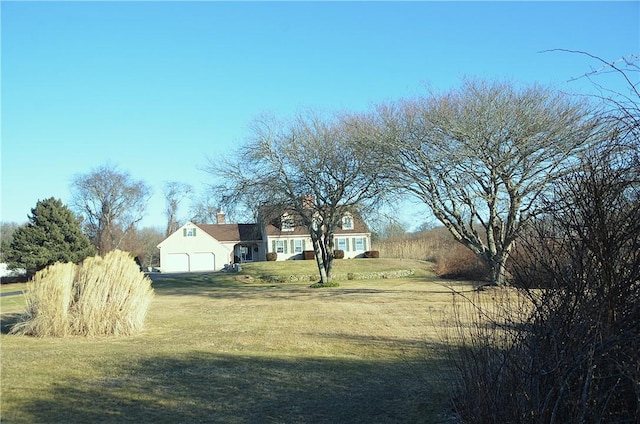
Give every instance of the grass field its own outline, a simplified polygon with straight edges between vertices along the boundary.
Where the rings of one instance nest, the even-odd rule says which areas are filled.
[[[7,335],[6,330],[23,306],[20,296],[2,297],[1,378],[1,419],[3,423],[98,423],[102,422],[211,423],[393,423],[444,422],[447,376],[440,337],[451,312],[452,295],[442,284],[451,284],[461,291],[472,288],[468,283],[439,281],[429,270],[426,262],[371,259],[337,261],[336,272],[385,271],[395,269],[413,269],[414,276],[392,279],[340,281],[340,287],[311,289],[307,283],[265,283],[261,276],[315,273],[313,261],[268,262],[245,264],[240,274],[154,275],[155,295],[142,335],[116,338],[37,338]],[[3,292],[21,291],[25,285],[2,287]]]

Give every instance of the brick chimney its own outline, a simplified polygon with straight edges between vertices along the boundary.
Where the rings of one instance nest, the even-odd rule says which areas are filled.
[[[216,215],[216,223],[219,224],[225,224],[225,214],[223,211],[219,211]]]

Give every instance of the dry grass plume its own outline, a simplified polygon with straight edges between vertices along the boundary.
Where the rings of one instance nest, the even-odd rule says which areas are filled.
[[[61,337],[69,335],[95,336],[112,335],[131,335],[140,331],[143,327],[145,317],[153,296],[150,280],[142,273],[129,253],[115,250],[102,257],[97,256],[86,259],[80,266],[70,263],[56,263],[37,273],[28,285],[26,295],[26,311],[19,322],[12,328],[11,333],[43,337]]]

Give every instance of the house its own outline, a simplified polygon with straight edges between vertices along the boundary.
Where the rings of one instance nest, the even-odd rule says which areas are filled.
[[[294,217],[286,213],[276,219],[268,220],[261,227],[263,238],[266,242],[267,252],[277,252],[277,260],[303,259],[303,251],[308,250],[313,250],[312,242],[307,228],[303,226],[296,226]],[[335,249],[344,251],[344,258],[353,258],[364,255],[364,252],[370,249],[371,235],[363,220],[358,215],[346,214],[341,218],[341,225],[335,230],[334,239]]]
[[[286,213],[274,220],[263,220],[258,224],[226,224],[224,214],[218,214],[217,224],[199,224],[188,222],[160,243],[160,268],[162,272],[193,272],[222,270],[227,264],[266,260],[268,252],[277,252],[277,261],[299,259],[304,259],[304,251],[313,249],[312,242],[306,227],[296,226],[293,218]],[[357,215],[347,214],[342,219],[341,226],[336,229],[334,237],[335,249],[344,251],[346,259],[363,256],[365,251],[370,250],[371,236],[364,222]]]

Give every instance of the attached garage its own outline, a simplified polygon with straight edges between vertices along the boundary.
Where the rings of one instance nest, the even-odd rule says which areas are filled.
[[[191,254],[190,269],[189,271],[193,272],[204,271],[211,271],[215,270],[215,256],[213,252],[199,252]]]
[[[234,259],[234,246],[240,244],[253,247],[253,254],[259,245],[260,235],[255,224],[196,224],[189,222],[183,226],[165,239],[157,246],[160,250],[160,271],[168,273],[193,272],[210,272],[224,269],[225,264],[230,264]],[[244,260],[249,260],[249,256],[245,255]]]
[[[188,254],[184,253],[170,253],[165,256],[165,260],[162,264],[162,268],[164,272],[189,272],[189,258]]]

